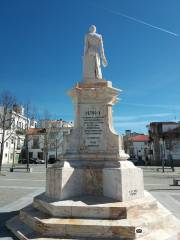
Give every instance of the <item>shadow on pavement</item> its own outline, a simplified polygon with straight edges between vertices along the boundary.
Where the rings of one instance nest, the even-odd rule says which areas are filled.
[[[165,189],[167,188],[163,188],[161,189],[148,189],[147,191],[151,192],[151,191],[155,192],[156,191],[175,191],[180,190],[180,188],[175,188],[171,189],[169,188]]]
[[[11,212],[1,212],[0,215],[0,238],[16,239],[17,239],[6,227],[5,225],[7,220],[8,220],[13,217],[13,216],[18,215],[19,211],[15,211]]]

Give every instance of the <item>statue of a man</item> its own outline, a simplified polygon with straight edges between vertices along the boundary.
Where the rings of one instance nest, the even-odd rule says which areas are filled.
[[[85,40],[84,52],[83,61],[83,79],[92,81],[94,79],[102,79],[101,65],[100,61],[101,62],[102,60],[102,64],[105,68],[107,65],[107,61],[104,52],[102,36],[101,35],[96,33],[96,26],[92,25],[89,29],[89,33],[87,35],[86,33]],[[99,53],[100,51],[100,55]]]

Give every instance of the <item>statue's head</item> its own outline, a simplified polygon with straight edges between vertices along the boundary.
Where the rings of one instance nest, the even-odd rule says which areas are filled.
[[[90,34],[91,33],[95,33],[96,31],[96,26],[95,25],[91,25],[89,29]]]

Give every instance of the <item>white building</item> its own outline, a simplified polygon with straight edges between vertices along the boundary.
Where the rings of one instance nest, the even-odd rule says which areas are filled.
[[[40,123],[40,127],[43,128],[49,129],[56,128],[72,128],[73,126],[73,122],[68,122],[64,120],[60,119],[58,120],[41,120]]]
[[[142,134],[134,132],[129,131],[131,130],[126,130],[125,135],[123,136],[125,152],[128,154],[129,154],[130,158],[132,158],[142,160],[147,164],[149,164],[149,160],[150,158],[149,154],[150,150],[149,143],[149,136]]]
[[[142,160],[146,162],[148,161],[149,149],[149,137],[146,135],[142,135],[144,134],[140,135],[134,136],[130,138],[131,143],[132,143],[129,149],[129,153],[130,155],[134,156],[134,158]]]
[[[46,129],[42,128],[29,128],[27,133],[28,145],[29,159],[34,158],[42,160],[44,159],[44,148],[46,132]]]
[[[41,120],[40,123],[40,127],[42,128],[33,129],[29,129],[28,132],[29,144],[28,142],[29,153],[29,157],[31,158],[44,159],[45,161],[45,154],[47,154],[47,159],[50,160],[55,160],[60,153],[61,155],[62,149],[62,142],[65,134],[69,134],[73,126],[72,123],[67,122],[60,119],[61,120]]]
[[[5,131],[5,138],[3,155],[3,159],[2,164],[12,163],[13,161],[18,162],[24,142],[26,129],[30,127],[35,128],[37,123],[35,120],[31,120],[26,117],[24,113],[24,108],[16,105],[14,105],[12,110],[8,110],[7,120],[8,118],[10,122],[6,121],[7,127]],[[0,145],[2,142],[2,134],[3,130],[4,129],[0,128]],[[0,107],[0,113],[3,114],[3,107]]]

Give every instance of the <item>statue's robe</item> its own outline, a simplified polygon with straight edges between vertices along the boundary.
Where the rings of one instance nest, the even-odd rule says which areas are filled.
[[[101,52],[103,47],[102,42],[102,36],[96,33],[88,33],[85,38],[85,47],[84,51],[83,68],[83,75],[84,79],[102,79],[102,75],[100,63],[100,60],[99,49]]]

